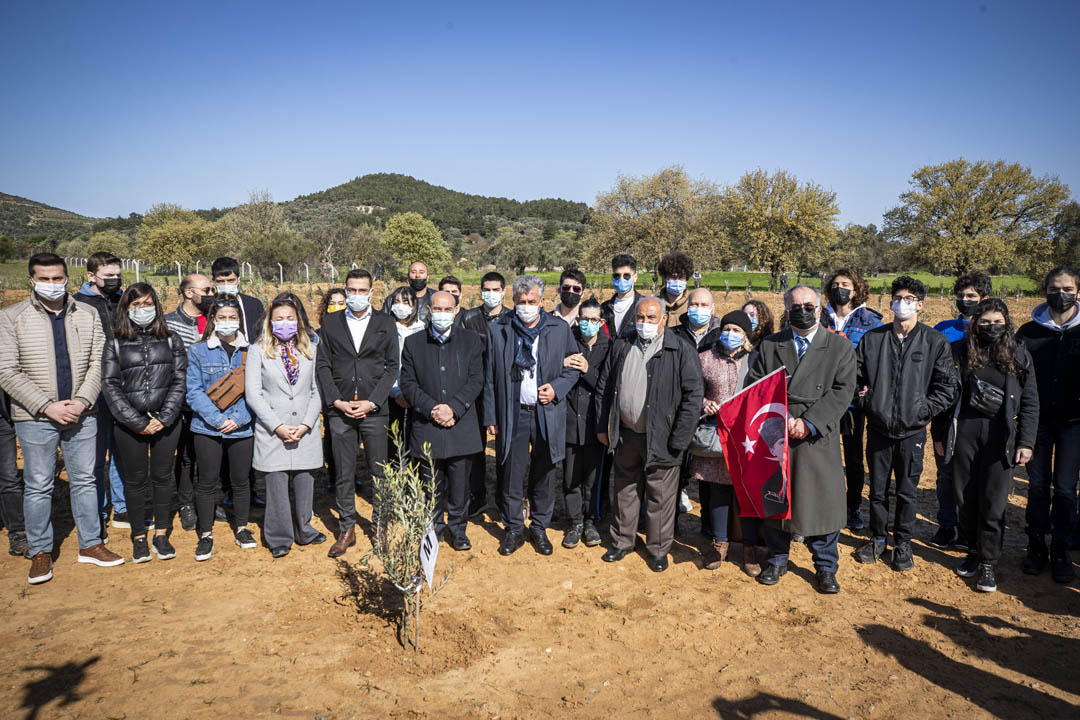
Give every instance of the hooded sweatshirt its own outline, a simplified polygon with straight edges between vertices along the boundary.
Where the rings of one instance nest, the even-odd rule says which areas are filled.
[[[1040,408],[1039,424],[1050,425],[1080,421],[1080,308],[1075,309],[1072,317],[1060,326],[1053,322],[1048,306],[1044,303],[1037,306],[1032,312],[1032,320],[1024,324],[1017,332],[1017,339],[1023,342],[1032,357],[1039,392]]]

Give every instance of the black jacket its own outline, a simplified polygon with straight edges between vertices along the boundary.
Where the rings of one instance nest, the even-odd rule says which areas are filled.
[[[607,328],[609,336],[613,339],[620,339],[633,340],[637,339],[636,322],[636,309],[643,296],[635,290],[633,297],[633,302],[625,317],[617,335],[615,331],[615,325],[614,296],[601,303],[601,315]]]
[[[680,318],[679,324],[672,329],[675,333],[701,351],[706,349],[719,339],[721,332],[721,318],[714,316],[710,318],[708,328],[701,337],[701,343],[697,342],[692,328],[689,322],[689,315],[684,313]]]
[[[118,292],[109,297],[80,289],[73,298],[78,301],[90,305],[96,309],[100,318],[106,342],[111,342],[113,335],[113,327],[116,307],[122,294]]]
[[[932,418],[953,405],[958,396],[959,385],[949,344],[946,336],[919,322],[901,344],[891,323],[865,332],[856,350],[857,363],[856,406],[865,411],[868,425],[880,433],[896,439],[908,437],[924,429]],[[859,399],[858,393],[864,386],[869,388],[865,396]]]
[[[704,389],[698,352],[694,346],[671,332],[665,331],[662,337],[662,347],[647,363],[648,384],[645,402],[647,453],[646,467],[671,467],[679,465],[683,454],[689,445],[701,414]],[[620,421],[618,406],[618,393],[623,363],[635,340],[615,340],[596,385],[597,421],[598,431],[607,433],[610,447],[614,449],[618,444]]]
[[[431,287],[427,287],[427,291],[423,296],[419,297],[413,296],[418,305],[418,319],[426,323],[430,317],[430,299],[436,290]],[[396,292],[403,287],[410,287],[406,285],[397,287],[385,297],[382,307],[382,312],[389,315],[391,314],[391,308],[392,304],[391,299]]]
[[[594,344],[590,347],[581,337],[579,327],[574,327],[573,332],[580,351],[586,358],[589,370],[579,375],[579,379],[567,397],[566,432],[566,440],[568,444],[581,445],[598,445],[596,415],[596,405],[593,401],[596,385],[612,344],[602,333],[598,333]]]
[[[262,327],[265,315],[265,309],[262,303],[258,299],[246,294],[240,293],[238,296],[241,304],[242,318],[244,325],[245,338],[250,343],[254,343],[261,334]]]
[[[1016,335],[1030,353],[1038,386],[1040,407],[1039,423],[1047,425],[1080,421],[1080,323],[1071,325],[1063,330],[1049,327],[1035,321],[1029,321],[1019,328]]]
[[[481,452],[483,448],[477,416],[477,400],[483,389],[483,345],[479,335],[464,327],[454,327],[445,343],[441,343],[433,337],[429,327],[406,338],[403,346],[399,384],[402,394],[409,403],[408,446],[413,458],[423,459],[423,443],[430,443],[431,458],[439,459],[469,455]],[[446,403],[454,412],[455,424],[448,429],[438,424],[430,417],[433,407]]]
[[[387,400],[390,390],[397,379],[399,370],[398,337],[395,320],[391,316],[368,309],[371,315],[358,353],[354,349],[353,340],[347,324],[347,310],[326,315],[321,330],[320,339],[316,354],[316,370],[319,388],[327,411],[341,414],[333,404],[336,400],[368,400],[378,406],[377,415],[388,414]]]
[[[514,310],[505,307],[496,315],[491,315],[486,307],[482,305],[459,312],[460,325],[480,335],[483,343],[485,351],[488,339],[488,328],[491,322],[497,319],[505,317]]]
[[[135,339],[113,338],[105,343],[103,356],[102,375],[103,394],[116,421],[133,431],[142,431],[153,416],[168,428],[177,419],[183,406],[186,390],[187,354],[181,338],[173,332],[164,340],[154,337],[149,331],[139,328]]]

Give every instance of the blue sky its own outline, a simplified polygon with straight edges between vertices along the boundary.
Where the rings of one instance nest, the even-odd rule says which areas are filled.
[[[955,158],[1005,159],[1060,178],[1080,193],[1080,103],[1075,84],[1080,65],[1080,2],[791,2],[447,3],[265,2],[6,2],[0,5],[0,98],[0,190],[90,215],[126,214],[166,200],[194,208],[233,206],[259,187],[283,201],[373,172],[401,172],[462,191],[527,199],[558,196],[589,203],[621,173],[639,175],[680,163],[691,175],[729,184],[751,168],[785,169],[837,192],[843,222],[879,222],[919,166]]]

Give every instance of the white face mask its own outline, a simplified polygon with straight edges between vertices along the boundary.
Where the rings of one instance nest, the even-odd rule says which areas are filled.
[[[647,341],[651,341],[657,337],[659,333],[659,323],[654,323],[640,322],[640,321],[636,323],[637,334],[640,338]]]
[[[227,337],[236,333],[239,328],[239,321],[235,320],[223,320],[215,323],[215,333],[222,337]]]
[[[39,297],[45,300],[54,301],[62,299],[66,293],[67,283],[62,283],[40,282],[34,281],[34,290]]]
[[[391,307],[391,312],[397,319],[402,320],[406,319],[412,313],[412,308],[410,305],[403,303],[394,303]]]
[[[900,301],[894,301],[891,305],[891,309],[896,317],[903,321],[915,316],[917,312],[917,303],[908,303]]]
[[[370,292],[367,294],[347,294],[346,299],[346,303],[349,309],[354,312],[362,312],[366,311],[370,304],[371,295]]]
[[[525,324],[529,324],[536,320],[539,316],[540,308],[538,305],[529,305],[519,304],[515,306],[515,310],[519,319]]]
[[[433,326],[441,333],[445,333],[452,325],[454,320],[455,314],[451,312],[431,312],[431,321]]]
[[[503,291],[485,290],[482,293],[482,301],[485,307],[491,309],[502,304],[504,293]]]
[[[232,285],[220,284],[216,285],[216,294],[221,295],[239,295],[239,284],[230,284]]]
[[[141,327],[147,327],[153,322],[156,317],[156,308],[152,306],[148,307],[129,308],[128,313],[129,319],[135,324]]]

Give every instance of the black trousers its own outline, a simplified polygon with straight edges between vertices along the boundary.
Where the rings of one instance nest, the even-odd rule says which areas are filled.
[[[865,482],[865,473],[863,459],[863,439],[865,427],[865,414],[861,411],[850,408],[853,430],[851,435],[842,435],[842,446],[846,480],[847,500],[848,513],[859,510],[862,500],[862,493]]]
[[[339,526],[341,533],[355,527],[357,517],[354,482],[360,445],[362,441],[369,474],[373,478],[382,478],[387,457],[387,415],[370,415],[358,420],[345,417],[335,411],[328,414],[336,472],[335,487],[336,502],[339,513]]]
[[[580,525],[586,522],[595,523],[598,513],[596,490],[601,461],[606,448],[598,442],[579,445],[567,443],[563,477],[563,491],[567,514],[572,525]]]
[[[555,467],[551,459],[548,442],[541,434],[537,413],[539,408],[535,406],[521,406],[513,432],[510,450],[504,460],[503,475],[499,484],[498,499],[503,522],[508,531],[523,533],[524,529],[522,502],[524,497],[526,466],[528,466],[528,488],[531,517],[531,528],[535,531],[546,530],[550,525],[554,507],[554,493]]]
[[[486,452],[482,449],[480,453],[471,456],[470,475],[470,501],[481,505],[486,504],[487,497],[486,478]],[[483,423],[481,412],[477,413],[480,430],[480,435],[486,448],[487,430]]]
[[[179,420],[179,434],[176,449],[174,468],[175,484],[177,502],[180,506],[194,504],[194,481],[196,470],[195,462],[194,435],[190,430],[193,413],[189,410],[183,410]],[[119,422],[114,426],[119,429]]]
[[[903,439],[892,439],[871,427],[867,427],[866,453],[870,472],[870,528],[872,538],[882,538],[887,536],[889,509],[888,493],[891,480],[895,474],[896,511],[893,530],[895,542],[911,541],[916,514],[916,492],[923,465],[926,436],[925,429]]]
[[[434,480],[436,504],[435,508],[434,531],[441,536],[446,529],[452,539],[465,538],[468,513],[471,456],[456,456],[447,458],[433,460],[435,473]],[[431,475],[431,466],[425,462],[420,464],[423,477],[427,480]]]
[[[977,555],[982,562],[994,564],[1000,559],[1004,528],[1004,517],[1013,480],[1013,468],[1006,460],[1004,449],[1006,436],[1005,420],[995,418],[959,418],[952,465],[960,532],[971,544],[971,552]]]
[[[231,438],[212,436],[193,433],[195,453],[198,465],[196,492],[196,505],[198,520],[198,530],[200,534],[212,531],[215,513],[215,502],[218,495],[223,457],[227,457],[229,473],[239,481],[233,484],[233,511],[238,529],[248,523],[250,508],[250,485],[247,480],[251,467],[254,437]]]
[[[15,428],[8,419],[0,416],[0,518],[7,529],[9,540],[17,535],[25,535],[25,525],[23,503],[24,490],[22,481],[18,475],[16,460],[17,456]]]
[[[173,490],[173,469],[174,457],[182,432],[180,419],[154,435],[145,435],[134,432],[117,422],[114,427],[114,440],[124,471],[123,480],[132,538],[146,534],[146,529],[139,519],[147,517],[147,504],[152,506],[156,528],[166,529],[171,526]]]

